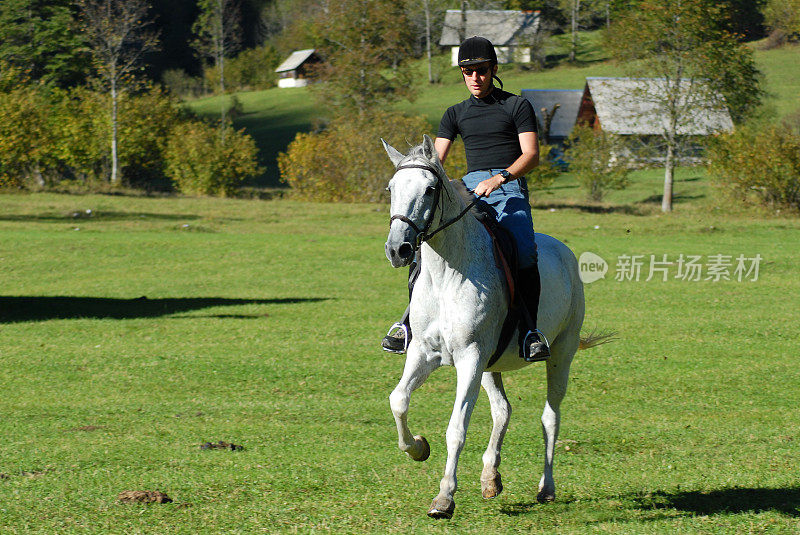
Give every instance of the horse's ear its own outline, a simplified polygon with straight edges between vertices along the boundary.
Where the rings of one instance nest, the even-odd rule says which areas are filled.
[[[384,148],[395,167],[399,164],[399,163],[405,156],[386,142],[385,140],[381,138],[382,143]]]
[[[422,144],[423,152],[426,158],[431,161],[436,161],[437,157],[438,157],[433,140],[425,133],[423,136],[423,142]]]

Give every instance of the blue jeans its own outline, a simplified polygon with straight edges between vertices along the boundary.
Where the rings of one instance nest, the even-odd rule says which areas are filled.
[[[520,269],[530,267],[537,262],[538,257],[528,192],[526,181],[523,177],[505,184],[480,201],[485,203],[492,207],[497,214],[497,220],[500,226],[507,230],[513,235],[517,245]],[[473,191],[479,183],[499,173],[502,169],[493,169],[469,172],[462,179],[467,188]]]

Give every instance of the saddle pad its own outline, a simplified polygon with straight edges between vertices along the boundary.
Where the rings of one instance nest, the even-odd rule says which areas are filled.
[[[517,253],[516,244],[511,233],[496,224],[490,226],[485,219],[482,221],[493,242],[496,266],[505,274],[510,306],[499,337],[497,346],[486,367],[492,366],[506,350],[511,341],[514,332],[520,324],[521,316],[517,301],[520,297],[515,290],[518,271],[509,266],[517,267]],[[520,359],[524,354],[523,346],[524,336],[520,330],[517,343]]]

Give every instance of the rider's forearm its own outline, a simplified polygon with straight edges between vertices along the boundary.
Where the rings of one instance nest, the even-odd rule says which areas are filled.
[[[517,158],[507,169],[515,179],[526,174],[538,165],[539,161],[539,157],[538,148],[534,151],[524,153]]]
[[[443,165],[449,152],[452,142],[452,140],[445,138],[437,137],[434,142],[434,146],[437,152],[439,159]]]

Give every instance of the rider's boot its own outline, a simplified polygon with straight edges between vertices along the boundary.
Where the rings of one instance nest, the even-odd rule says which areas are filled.
[[[382,349],[387,352],[401,354],[405,353],[411,338],[411,333],[409,323],[409,313],[410,305],[409,305],[400,321],[392,325],[388,333],[383,339],[381,343]]]
[[[550,356],[550,350],[548,342],[544,335],[537,327],[537,320],[539,300],[541,291],[541,284],[538,265],[535,263],[530,267],[519,270],[518,280],[523,306],[523,318],[527,324],[528,331],[523,341],[523,359],[528,362],[546,361]]]
[[[402,354],[406,352],[409,343],[411,339],[411,332],[409,320],[410,310],[410,304],[406,309],[401,320],[393,325],[381,343],[382,350],[392,353]],[[414,285],[419,274],[419,257],[411,265],[409,271],[409,279],[408,284],[410,300]]]

